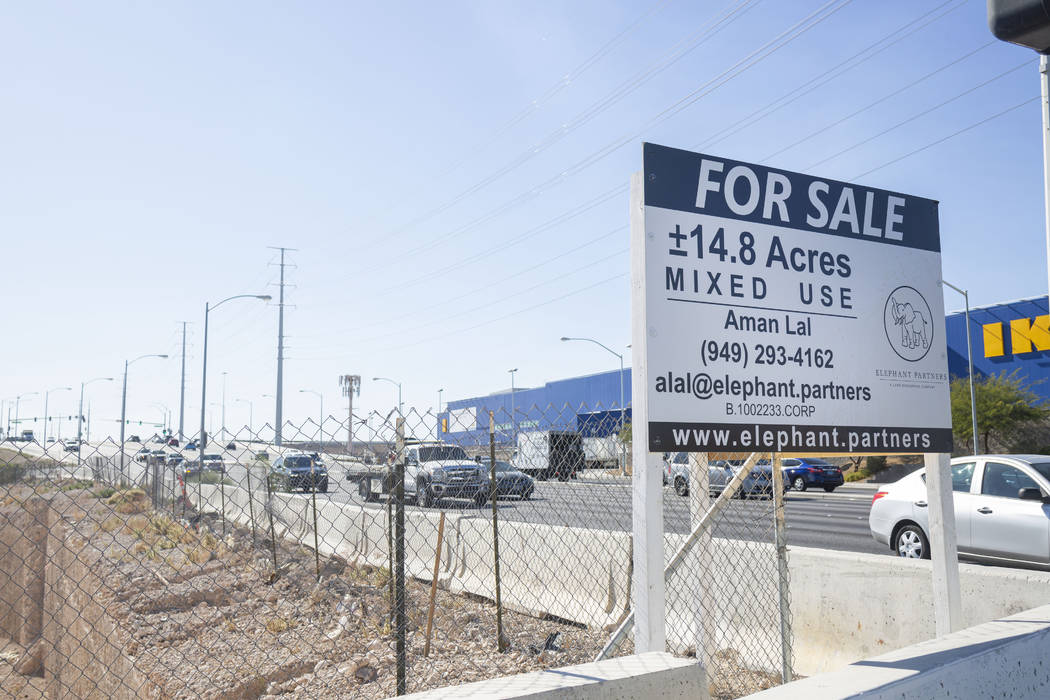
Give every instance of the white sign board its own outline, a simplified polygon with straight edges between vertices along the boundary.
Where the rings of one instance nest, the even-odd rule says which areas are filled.
[[[911,453],[951,452],[952,443],[937,205],[936,201],[645,143],[643,157],[645,239],[639,284],[644,291],[649,446],[651,451],[793,451]]]

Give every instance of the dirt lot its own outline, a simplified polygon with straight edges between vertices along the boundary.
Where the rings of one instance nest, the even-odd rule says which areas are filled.
[[[145,494],[136,490],[114,492],[85,484],[67,483],[42,487],[0,487],[0,525],[4,524],[3,511],[19,508],[33,493],[48,497],[71,529],[67,540],[95,579],[93,596],[115,622],[116,642],[153,687],[135,693],[167,697],[384,697],[394,694],[396,668],[389,613],[389,580],[385,570],[335,559],[320,559],[321,576],[318,582],[313,551],[277,543],[277,575],[269,540],[232,527],[224,538],[216,518],[189,513],[186,522],[150,510]],[[608,637],[606,632],[510,612],[503,615],[509,649],[503,654],[496,650],[495,608],[492,603],[438,590],[430,656],[423,658],[429,584],[410,581],[407,588],[409,692],[527,671],[590,661]],[[0,658],[3,693],[20,694],[11,675],[12,657],[22,649],[7,648]],[[40,696],[28,677],[24,697]]]

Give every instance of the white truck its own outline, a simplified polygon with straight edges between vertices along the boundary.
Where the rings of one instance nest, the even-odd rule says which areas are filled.
[[[585,460],[585,464],[588,469],[605,469],[618,468],[623,454],[623,446],[617,435],[611,435],[600,437],[582,437]]]
[[[575,431],[548,430],[519,433],[516,454],[512,463],[518,470],[540,480],[555,478],[564,481],[576,477],[576,473],[585,466],[585,456],[582,437]]]
[[[471,459],[460,446],[436,441],[406,440],[404,490],[406,500],[412,499],[421,507],[430,507],[443,498],[471,499],[479,506],[487,502],[490,488],[487,470]],[[382,492],[392,497],[394,488],[392,467],[367,467],[363,466],[355,468],[348,467],[345,473],[347,480],[358,482],[358,493],[365,502],[374,502]]]

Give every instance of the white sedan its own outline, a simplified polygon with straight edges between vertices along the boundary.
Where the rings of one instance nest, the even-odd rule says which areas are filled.
[[[1050,565],[1050,456],[1032,455],[983,455],[956,458],[950,461],[959,554],[969,558],[1020,564]],[[884,486],[874,495],[868,524],[875,540],[888,546],[900,556],[910,558],[930,558],[927,492],[924,469],[920,469],[892,484]]]

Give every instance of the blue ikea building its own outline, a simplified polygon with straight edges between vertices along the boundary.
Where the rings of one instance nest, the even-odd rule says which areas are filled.
[[[604,436],[617,433],[623,423],[630,423],[631,372],[629,368],[623,371],[623,395],[627,406],[620,407],[620,374],[619,370],[547,382],[541,387],[516,389],[479,397],[450,401],[440,415],[441,437],[463,443],[488,444],[489,411],[493,412],[498,443],[511,443],[515,432],[558,429],[579,431],[585,436]],[[1016,372],[1043,401],[1050,399],[1050,314],[1047,295],[970,309],[970,326],[975,376]],[[966,377],[968,372],[965,312],[959,311],[946,316],[946,328],[949,371],[952,377]]]
[[[1050,320],[1047,295],[970,309],[970,328],[975,376],[1016,372],[1030,387],[1032,391],[1046,401],[1050,395]],[[966,377],[968,370],[965,313],[955,311],[946,318],[949,371],[953,377]]]

